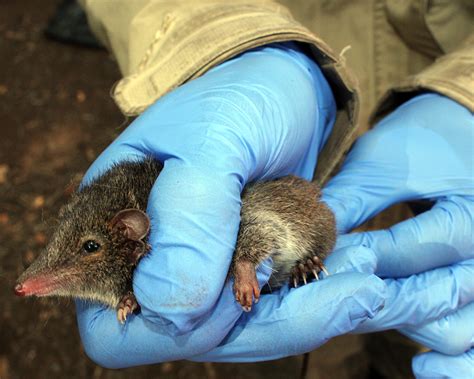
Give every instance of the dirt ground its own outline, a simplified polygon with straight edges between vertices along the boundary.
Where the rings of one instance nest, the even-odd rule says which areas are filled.
[[[0,145],[0,302],[0,379],[39,378],[203,378],[290,378],[298,376],[302,357],[295,357],[273,362],[254,364],[204,364],[181,361],[125,370],[106,370],[94,364],[84,353],[77,331],[74,307],[71,302],[16,298],[11,292],[15,279],[37,255],[45,244],[49,235],[48,225],[85,171],[97,155],[109,144],[122,128],[124,118],[109,96],[110,87],[120,76],[116,64],[106,51],[61,44],[44,38],[43,31],[59,2],[55,0],[20,0],[0,2]]]

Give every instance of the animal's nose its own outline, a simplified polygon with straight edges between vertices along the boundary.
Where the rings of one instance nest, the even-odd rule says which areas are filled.
[[[14,291],[17,296],[25,296],[25,290],[22,284],[18,284],[14,287]]]

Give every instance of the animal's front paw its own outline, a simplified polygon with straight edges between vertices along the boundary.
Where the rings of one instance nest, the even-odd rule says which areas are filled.
[[[240,303],[245,312],[249,312],[252,308],[253,298],[256,304],[260,296],[260,290],[256,276],[255,267],[253,263],[246,261],[236,261],[233,269],[234,279],[234,287],[233,287],[236,300]]]
[[[290,283],[296,288],[301,281],[305,284],[307,284],[308,278],[311,279],[319,280],[319,274],[322,270],[328,277],[329,274],[321,260],[318,256],[314,255],[313,257],[309,258],[303,263],[297,263],[295,267],[291,271]]]
[[[124,324],[127,318],[128,314],[132,314],[133,312],[139,308],[139,306],[133,293],[134,292],[128,292],[127,294],[122,297],[117,307],[117,318],[120,323]]]

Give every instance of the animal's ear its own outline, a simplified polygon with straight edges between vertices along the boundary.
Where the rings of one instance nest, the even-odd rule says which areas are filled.
[[[146,213],[138,209],[124,209],[126,210],[119,211],[112,219],[109,224],[112,230],[119,230],[127,238],[131,240],[138,241],[144,238],[148,233],[150,229],[150,220]]]

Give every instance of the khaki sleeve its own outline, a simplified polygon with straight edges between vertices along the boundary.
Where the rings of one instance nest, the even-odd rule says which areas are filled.
[[[466,107],[472,112],[474,112],[474,34],[466,42],[462,47],[455,51],[438,58],[433,64],[417,74],[409,77],[401,83],[389,90],[381,99],[374,113],[371,118],[371,122],[375,122],[411,98],[423,92],[430,91],[437,92],[454,100]]]
[[[319,38],[293,19],[287,9],[275,2],[259,0],[248,1],[238,0],[231,2],[224,0],[182,0],[174,1],[152,0],[117,0],[113,1],[97,0],[81,0],[92,29],[98,37],[114,53],[124,77],[113,87],[112,96],[125,115],[138,115],[159,98],[184,83],[198,77],[214,66],[249,49],[275,42],[296,41],[306,44],[309,53],[320,66],[331,86],[336,98],[338,111],[333,131],[319,157],[315,180],[322,184],[341,159],[355,137],[357,114],[359,104],[355,80],[345,67],[344,59],[336,54]]]
[[[453,99],[473,111],[474,107],[474,79],[473,75],[474,63],[474,2],[467,0],[453,0],[448,2],[440,0],[401,0],[386,3],[386,13],[389,21],[400,37],[410,48],[436,60],[430,66],[398,83],[383,96],[371,118],[371,122],[375,122],[404,102],[422,92],[430,91],[437,92]]]

